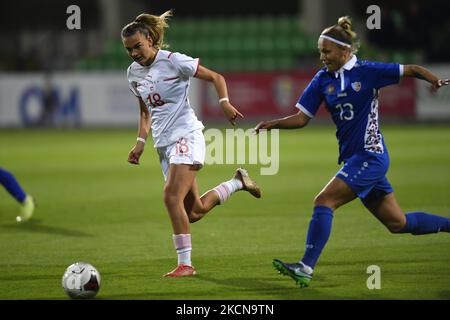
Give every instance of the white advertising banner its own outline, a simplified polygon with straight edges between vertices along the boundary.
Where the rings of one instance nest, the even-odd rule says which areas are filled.
[[[121,72],[113,72],[109,73],[54,73],[50,79],[42,74],[18,74],[0,73],[0,127],[12,127],[50,125],[68,127],[121,126],[137,126],[139,117],[139,108],[137,98],[129,91],[126,74]],[[197,106],[199,101],[197,84],[196,80],[191,81],[190,100],[193,107]]]
[[[43,74],[37,73],[0,73],[0,127],[50,126],[63,127],[91,127],[124,126],[128,127],[137,126],[139,117],[139,109],[137,100],[129,90],[125,72],[89,73],[67,72],[67,73],[54,73],[50,79]],[[418,120],[441,120],[446,121],[450,120],[450,86],[441,88],[435,95],[429,91],[429,84],[424,81],[416,80],[416,106],[415,115]],[[206,95],[206,87],[200,84],[198,79],[191,79],[190,101],[198,117],[202,116],[201,107],[202,97]],[[450,76],[450,65],[426,66],[439,77],[446,78]]]

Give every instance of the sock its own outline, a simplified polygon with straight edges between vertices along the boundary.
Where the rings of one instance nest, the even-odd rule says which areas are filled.
[[[313,268],[312,268],[309,266],[305,264],[300,260],[299,262],[302,266],[303,268],[303,272],[305,272],[311,275],[312,273],[313,275]]]
[[[25,192],[23,190],[13,175],[9,172],[5,170],[0,168],[0,182],[6,189],[17,201],[21,203],[25,200],[26,196]]]
[[[333,215],[333,209],[323,206],[315,206],[314,209],[311,221],[310,222],[306,242],[306,250],[301,262],[312,270],[315,266],[320,255],[325,245],[328,240],[331,230]]]
[[[191,259],[192,244],[191,243],[191,235],[189,234],[175,234],[171,237],[173,237],[173,243],[178,255],[178,265],[183,264],[187,265],[192,266]]]
[[[406,214],[406,224],[404,228],[400,233],[410,233],[414,235],[420,235],[441,232],[450,232],[450,219],[448,218],[422,212],[411,212]]]
[[[243,187],[242,181],[238,179],[232,179],[222,183],[212,190],[216,191],[219,197],[220,204],[222,204],[235,192],[242,189]]]

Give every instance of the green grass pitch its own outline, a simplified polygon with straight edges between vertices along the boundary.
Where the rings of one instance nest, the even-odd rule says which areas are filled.
[[[102,283],[97,299],[260,299],[294,300],[313,299],[450,299],[450,234],[443,233],[423,236],[392,235],[356,200],[336,211],[330,239],[319,261],[310,288],[299,289],[291,279],[277,274],[270,263],[275,257],[292,263],[302,256],[307,229],[312,210],[313,198],[337,171],[337,143],[334,136],[334,128],[326,126],[312,126],[302,130],[280,132],[280,170],[276,176],[259,176],[259,165],[246,165],[247,169],[262,187],[263,197],[258,200],[243,192],[235,194],[225,205],[217,207],[202,220],[191,226],[193,244],[192,259],[198,273],[194,278],[168,279],[160,277],[176,265],[176,256],[172,243],[170,223],[162,201],[163,180],[156,153],[149,142],[140,166],[129,165],[125,159],[135,139],[136,129],[74,130],[0,130],[0,165],[14,173],[24,188],[36,198],[38,206],[33,219],[20,226],[14,221],[19,205],[0,187],[0,299],[68,299],[61,287],[61,277],[66,267],[77,261],[85,261],[94,265],[101,273]],[[388,176],[404,211],[423,211],[450,217],[450,126],[401,126],[385,125],[383,131],[391,156],[391,165]],[[198,175],[199,189],[203,192],[232,176],[237,165],[207,165]],[[381,267],[381,290],[369,290],[365,284],[369,276],[366,271],[371,264]]]

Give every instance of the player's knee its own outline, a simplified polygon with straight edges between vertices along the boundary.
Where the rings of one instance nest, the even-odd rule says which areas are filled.
[[[401,233],[402,233],[403,230],[405,226],[405,223],[402,221],[393,221],[388,223],[387,222],[386,226],[389,231],[394,234]]]
[[[165,188],[164,190],[164,194],[163,198],[164,202],[167,207],[172,207],[178,205],[182,202],[182,199],[175,193],[170,190],[170,188]]]
[[[187,213],[189,214],[188,215],[189,223],[194,223],[200,219],[200,216],[194,212],[192,211]]]
[[[315,197],[313,202],[314,204],[314,206],[325,206],[334,209],[335,205],[335,203],[327,196],[323,193],[320,193]]]
[[[324,200],[324,196],[323,198],[322,194],[317,194],[319,195],[316,195],[313,201],[313,202],[315,206],[320,205]]]

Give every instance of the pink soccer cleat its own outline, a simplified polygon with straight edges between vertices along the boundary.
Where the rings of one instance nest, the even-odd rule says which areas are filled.
[[[179,264],[175,269],[168,273],[162,276],[165,277],[175,277],[192,276],[196,274],[195,268],[194,267],[183,264]]]

